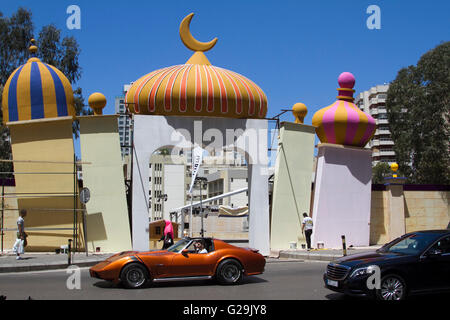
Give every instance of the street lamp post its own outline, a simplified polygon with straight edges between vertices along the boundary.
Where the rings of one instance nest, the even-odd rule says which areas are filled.
[[[203,216],[202,199],[202,187],[203,185],[200,180],[200,207],[201,223],[201,227],[200,234],[203,239],[204,236],[204,225]]]
[[[207,186],[207,179],[204,177],[198,177],[197,179],[196,177],[196,182],[199,182],[200,188],[200,206],[201,224],[201,232],[200,230],[201,237],[204,237],[204,217],[202,203],[202,189]]]

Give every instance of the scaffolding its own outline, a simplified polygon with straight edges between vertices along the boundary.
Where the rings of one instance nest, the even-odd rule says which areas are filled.
[[[86,217],[86,211],[83,204],[79,200],[78,189],[79,191],[78,179],[79,167],[83,164],[91,164],[86,162],[77,161],[75,154],[72,162],[50,161],[22,160],[0,160],[0,162],[21,163],[26,163],[31,165],[46,164],[73,164],[73,170],[65,172],[0,172],[0,177],[7,175],[11,176],[26,175],[73,175],[73,192],[35,192],[19,193],[15,192],[5,193],[5,179],[2,177],[1,212],[1,227],[0,231],[1,241],[1,253],[5,251],[4,244],[5,232],[17,232],[17,228],[5,228],[5,211],[19,211],[22,209],[29,211],[40,211],[60,213],[73,213],[73,224],[71,228],[56,227],[40,228],[25,228],[26,231],[72,231],[72,237],[70,241],[75,244],[72,248],[74,253],[79,250],[78,243],[79,231],[78,225],[80,221],[78,221],[78,213],[81,212],[83,216],[81,223],[83,224],[83,231],[84,246],[87,254]],[[20,199],[35,198],[66,198],[73,197],[73,208],[5,208],[5,199],[12,198]],[[79,204],[84,207],[79,208]]]

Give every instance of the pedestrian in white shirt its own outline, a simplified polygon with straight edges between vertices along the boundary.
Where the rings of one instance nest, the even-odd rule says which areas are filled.
[[[306,238],[307,246],[307,250],[310,251],[311,249],[311,237],[313,230],[313,220],[306,214],[308,213],[303,213],[302,229],[302,233],[304,233]]]
[[[27,214],[27,212],[25,209],[21,209],[19,213],[19,217],[17,221],[17,225],[18,229],[15,243],[13,247],[13,252],[17,254],[16,260],[21,260],[22,259],[20,255],[25,253],[24,252],[24,248],[26,245],[26,239],[28,235],[25,232],[25,228],[24,219]]]

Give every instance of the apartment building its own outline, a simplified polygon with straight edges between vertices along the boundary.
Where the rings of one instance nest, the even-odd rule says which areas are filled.
[[[133,125],[131,116],[126,112],[127,110],[125,103],[125,95],[132,84],[128,84],[123,86],[123,95],[115,97],[115,113],[119,115],[118,122],[118,126],[122,155],[123,158],[131,154],[131,147],[133,139]]]
[[[170,220],[170,213],[173,208],[177,208],[186,204],[186,192],[185,185],[187,184],[186,165],[185,157],[173,155],[167,155],[162,152],[156,153],[151,156],[149,167],[150,172],[149,177],[149,216],[151,221],[154,221],[162,219]]]
[[[390,164],[396,161],[395,154],[393,149],[394,143],[392,139],[387,115],[386,104],[387,93],[389,86],[388,84],[384,84],[375,86],[366,91],[362,92],[357,95],[355,103],[359,108],[361,110],[371,115],[376,121],[377,129],[373,138],[365,147],[372,150],[372,165],[382,162]]]

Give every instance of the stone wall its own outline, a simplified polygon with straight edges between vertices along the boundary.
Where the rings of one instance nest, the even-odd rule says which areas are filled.
[[[446,229],[449,223],[450,217],[449,203],[450,195],[450,191],[404,191],[405,199],[405,208],[406,230],[407,232],[411,232],[419,230],[432,229]]]
[[[439,229],[446,229],[450,220],[450,206],[449,208],[450,192],[447,186],[415,186],[405,185],[403,194],[404,198],[404,213],[398,214],[404,214],[406,233],[420,230]],[[388,192],[380,186],[373,188],[371,202],[371,214],[370,245],[383,244],[393,240],[389,233],[389,217]]]

